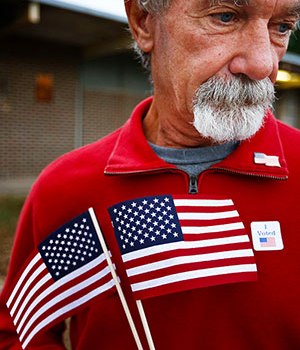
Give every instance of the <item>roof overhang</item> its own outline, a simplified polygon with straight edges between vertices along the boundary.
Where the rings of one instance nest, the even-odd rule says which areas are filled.
[[[127,19],[124,6],[122,0],[116,1],[116,5],[112,8],[106,4],[111,3],[111,0],[94,1],[91,7],[91,1],[79,0],[35,0],[35,2],[52,6],[63,8],[69,10],[107,19],[116,21],[124,23],[127,23]]]
[[[61,0],[39,0],[34,2],[39,6],[39,19],[34,23],[30,21],[28,13],[31,2],[24,2],[22,7],[17,16],[4,28],[0,29],[0,40],[3,39],[14,41],[14,38],[39,42],[60,44],[75,48],[81,53],[83,59],[93,59],[99,57],[117,54],[130,50],[132,40],[128,28],[127,21],[122,17],[116,16],[103,11],[94,12],[87,9],[79,8],[75,11],[74,5],[68,6]],[[58,6],[60,2],[61,6]]]

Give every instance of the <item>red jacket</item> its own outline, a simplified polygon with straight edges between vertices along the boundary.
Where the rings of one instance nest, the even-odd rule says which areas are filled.
[[[147,299],[143,303],[155,345],[157,350],[187,349],[192,350],[250,350],[257,349],[288,350],[300,348],[300,268],[298,226],[300,188],[299,184],[300,172],[298,149],[300,145],[300,132],[278,121],[269,113],[264,126],[252,139],[243,142],[229,157],[200,174],[198,186],[200,194],[225,196],[233,199],[251,240],[251,222],[279,221],[285,249],[273,251],[254,251],[258,270],[258,281],[228,284],[203,288]],[[36,245],[57,228],[90,207],[103,206],[99,219],[108,245],[112,251],[127,299],[145,349],[147,345],[113,232],[107,208],[118,202],[139,197],[169,193],[186,194],[189,188],[189,180],[187,175],[156,156],[143,135],[142,120],[152,100],[146,100],[137,107],[129,121],[120,129],[96,143],[84,147],[61,157],[44,170],[31,191],[21,215],[4,291],[10,286],[14,277]],[[72,319],[70,332],[73,349],[136,349],[135,344],[117,294],[107,297],[100,297]],[[0,319],[0,349],[21,349],[2,297]],[[38,336],[32,349],[62,349],[61,334],[63,326],[59,325]],[[279,157],[281,167],[268,166],[254,163],[254,152]]]

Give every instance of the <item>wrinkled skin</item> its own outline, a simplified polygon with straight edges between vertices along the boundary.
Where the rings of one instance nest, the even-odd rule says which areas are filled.
[[[249,0],[243,1],[173,0],[169,9],[160,15],[152,15],[140,10],[134,0],[126,2],[126,8],[132,33],[141,49],[145,52],[151,53],[151,64],[154,89],[154,101],[144,121],[144,130],[148,140],[159,145],[173,147],[197,147],[211,144],[211,140],[206,139],[199,134],[192,125],[193,117],[192,103],[197,87],[208,79],[215,75],[229,79],[232,75],[243,74],[254,80],[261,80],[268,77],[275,83],[278,69],[278,63],[285,54],[291,32],[299,16],[300,2],[295,0]]]

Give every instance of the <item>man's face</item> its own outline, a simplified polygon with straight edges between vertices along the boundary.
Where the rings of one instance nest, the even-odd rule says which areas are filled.
[[[201,85],[213,77],[229,80],[236,76],[247,77],[252,80],[262,80],[267,78],[274,83],[276,79],[279,61],[285,53],[291,31],[295,25],[299,15],[300,3],[296,0],[188,0],[172,0],[171,7],[163,16],[156,18],[154,28],[154,43],[152,53],[152,70],[155,92],[171,100],[180,115],[186,115],[188,119],[192,119],[195,93]]]

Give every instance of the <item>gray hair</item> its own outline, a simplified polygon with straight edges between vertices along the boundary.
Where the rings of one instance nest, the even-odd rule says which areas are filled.
[[[150,14],[154,15],[158,15],[160,14],[170,6],[171,0],[137,0],[137,2],[140,8],[144,11]],[[136,53],[138,58],[145,69],[150,72],[151,70],[151,54],[145,52],[140,49],[136,41],[133,44],[133,48]]]
[[[137,0],[138,4],[140,7],[140,8],[149,13],[154,14],[158,14],[169,7],[171,0]]]

